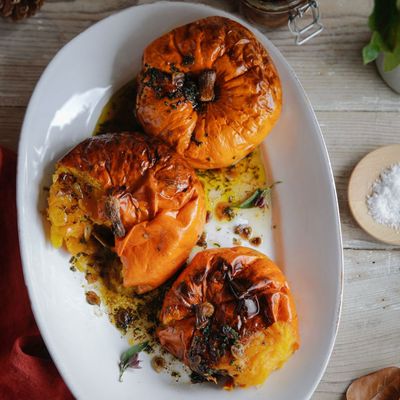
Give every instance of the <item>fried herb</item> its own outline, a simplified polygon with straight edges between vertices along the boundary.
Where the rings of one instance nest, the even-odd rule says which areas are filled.
[[[234,227],[234,233],[239,235],[242,239],[248,240],[252,232],[252,228],[249,225],[241,224]]]
[[[241,243],[240,239],[234,237],[232,240],[233,244],[236,246],[242,245],[241,244]]]
[[[133,309],[129,308],[118,307],[115,311],[114,314],[114,318],[116,327],[126,333],[127,330],[134,320],[135,317]]]
[[[262,242],[262,241],[261,237],[255,237],[251,239],[250,238],[250,243],[255,246],[259,246]]]
[[[140,364],[139,366],[140,361],[138,358],[138,354],[147,347],[148,342],[143,342],[145,343],[136,344],[132,346],[127,350],[121,354],[120,358],[119,367],[119,381],[122,382],[122,377],[125,371],[129,368],[140,369]]]
[[[193,64],[195,59],[194,58],[192,55],[185,55],[182,60],[182,65],[186,66],[191,65]]]
[[[100,299],[98,295],[93,291],[89,291],[85,293],[87,303],[91,305],[99,305],[100,303]]]
[[[207,248],[207,239],[206,234],[207,233],[203,232],[197,242],[196,245],[200,247]]]
[[[229,325],[223,325],[215,324],[212,315],[211,315],[206,324],[201,326],[193,338],[189,351],[189,367],[195,372],[191,376],[193,382],[201,382],[199,375],[209,381],[217,382],[223,371],[214,369],[211,367],[217,364],[220,359],[230,350],[232,346],[236,344],[240,338],[239,332]],[[209,314],[214,311],[212,307]]]
[[[230,221],[235,217],[235,213],[231,206],[225,206],[222,210],[222,215],[229,221]]]
[[[207,379],[202,375],[194,371],[192,371],[190,375],[191,383],[195,384],[198,383],[203,383],[207,381]]]
[[[171,79],[171,75],[159,69],[151,67],[146,70],[144,74],[145,79],[144,84],[149,87],[153,89],[158,97],[160,98],[164,96],[164,85]]]
[[[143,84],[151,88],[155,93],[158,98],[165,98],[170,100],[182,98],[192,103],[193,108],[197,109],[199,106],[199,92],[198,83],[192,75],[188,73],[185,74],[179,71],[175,66],[171,65],[171,73],[165,72],[156,68],[151,67],[146,70],[143,75]],[[181,104],[179,102],[175,104],[170,102],[168,103],[171,109],[177,109],[177,106]]]
[[[199,92],[197,84],[194,81],[190,76],[186,75],[184,86],[182,88],[183,95],[185,99],[191,102],[193,106],[196,110],[199,106]]]
[[[196,139],[194,135],[191,137],[191,141],[197,146],[201,146],[203,143],[203,142]]]
[[[230,343],[231,347],[239,338],[239,333],[233,328],[228,325],[224,325],[222,328],[222,332],[225,337]]]
[[[152,366],[155,371],[155,372],[159,373],[166,367],[166,363],[164,358],[159,356],[156,356],[152,358],[151,363]]]
[[[180,373],[176,371],[172,371],[171,374],[172,377],[177,378],[177,379],[181,377],[181,374]]]

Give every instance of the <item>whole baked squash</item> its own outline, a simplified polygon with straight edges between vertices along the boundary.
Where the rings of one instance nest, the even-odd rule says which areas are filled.
[[[217,382],[220,378],[225,380],[225,387],[239,386],[243,387],[261,384],[272,371],[281,367],[284,363],[299,346],[297,315],[293,298],[284,275],[278,267],[266,256],[254,250],[242,247],[205,250],[198,253],[177,279],[165,297],[160,318],[161,324],[157,332],[160,343],[170,352],[185,363],[198,375],[207,380]]]
[[[177,28],[155,40],[144,50],[142,71],[139,75],[136,114],[146,133],[159,137],[174,147],[193,167],[206,169],[226,167],[238,161],[259,145],[272,128],[280,115],[282,98],[280,79],[273,63],[264,47],[250,31],[235,21],[225,18],[216,16],[199,20]]]
[[[51,241],[57,248],[65,242],[68,251],[74,255],[81,253],[92,254],[99,242],[110,247],[119,256],[122,263],[122,275],[124,287],[134,287],[139,294],[154,289],[173,275],[185,261],[202,231],[205,220],[205,200],[202,187],[194,171],[185,160],[164,143],[155,138],[134,132],[130,133],[108,134],[89,138],[75,147],[57,163],[48,199],[48,215],[51,225]]]

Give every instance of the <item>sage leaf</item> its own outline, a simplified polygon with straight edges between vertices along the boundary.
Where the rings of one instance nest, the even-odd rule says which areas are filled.
[[[282,182],[279,181],[275,182],[271,185],[265,188],[261,188],[257,189],[246,199],[242,202],[232,207],[243,209],[252,208],[256,207],[263,208],[268,205],[269,199],[271,193],[271,189],[277,184],[281,183]]]
[[[148,346],[148,342],[143,342],[145,343],[136,344],[132,346],[121,354],[120,358],[119,367],[119,381],[122,382],[122,377],[125,371],[129,368],[140,369],[140,364],[139,366],[140,361],[138,358],[138,354]]]

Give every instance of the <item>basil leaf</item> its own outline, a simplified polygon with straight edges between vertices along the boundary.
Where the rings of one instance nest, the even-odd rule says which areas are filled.
[[[145,343],[136,344],[132,346],[127,350],[122,353],[120,357],[119,368],[119,381],[122,382],[122,377],[124,373],[129,367],[134,368],[140,368],[138,357],[138,353],[139,353],[147,347],[148,342],[143,342]]]

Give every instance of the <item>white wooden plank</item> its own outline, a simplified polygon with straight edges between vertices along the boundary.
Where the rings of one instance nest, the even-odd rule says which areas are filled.
[[[353,379],[381,368],[393,365],[400,366],[400,251],[379,251],[345,250],[345,279],[343,309],[341,321],[334,351],[326,372],[312,400],[342,400],[344,392]]]
[[[400,142],[400,113],[396,112],[318,112],[317,116],[325,139],[332,164],[336,183],[340,209],[343,235],[343,243],[345,248],[375,249],[390,249],[395,247],[379,243],[360,229],[350,213],[347,197],[347,187],[352,170],[361,159],[369,152],[381,146]]]
[[[372,0],[336,1],[320,0],[325,30],[321,35],[303,47],[296,47],[286,27],[266,33],[279,48],[297,73],[307,92],[316,110],[375,110],[400,111],[399,97],[384,84],[377,74],[374,65],[363,67],[361,57],[361,48],[368,42],[370,34],[367,25],[367,17],[371,9]],[[147,3],[151,1],[124,1],[120,0],[100,1],[81,0],[72,2],[66,0],[54,2],[47,1],[38,15],[26,21],[16,24],[0,20],[0,105],[26,105],[32,90],[43,69],[58,50],[73,37],[93,23],[120,9],[136,3]],[[237,10],[236,2],[227,0],[206,0],[205,3],[231,11]]]

